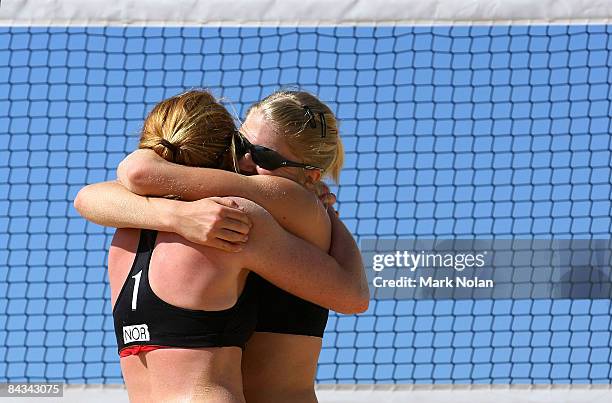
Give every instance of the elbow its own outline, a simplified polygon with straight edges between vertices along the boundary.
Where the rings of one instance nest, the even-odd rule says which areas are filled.
[[[355,299],[353,308],[354,310],[353,314],[357,314],[362,313],[368,310],[369,306],[370,298],[369,290],[366,286],[365,289],[366,290],[362,290],[357,298]]]
[[[338,313],[350,315],[351,314],[358,314],[367,311],[369,306],[370,298],[369,290],[366,286],[365,289],[361,288],[353,295],[346,298],[343,305],[336,310]]]
[[[368,310],[369,306],[370,299],[370,295],[368,287],[366,285],[365,290],[362,291],[360,296],[355,305],[355,313],[362,313]]]
[[[147,179],[149,176],[149,169],[147,164],[138,164],[130,160],[124,160],[119,165],[117,169],[117,177],[119,182],[126,188],[132,192],[138,194],[146,194],[146,189]]]
[[[365,274],[365,269],[361,263],[354,271],[360,273],[359,277],[354,279],[349,283],[353,286],[349,288],[351,292],[349,298],[351,303],[349,307],[350,309],[350,314],[357,314],[362,313],[368,310],[370,301],[370,291]]]
[[[96,214],[96,208],[98,200],[98,193],[95,184],[90,184],[80,189],[75,198],[73,202],[73,206],[80,216],[89,221],[96,222],[94,221]]]
[[[85,186],[78,192],[73,202],[74,207],[81,216],[85,217],[86,213],[86,209],[89,190],[88,187],[90,186]]]

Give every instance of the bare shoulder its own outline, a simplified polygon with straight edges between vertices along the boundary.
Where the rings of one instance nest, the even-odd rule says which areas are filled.
[[[132,252],[136,251],[138,244],[139,237],[140,233],[140,229],[128,228],[120,228],[116,230],[115,234],[112,239],[111,248],[117,248],[125,251]]]
[[[268,175],[258,175],[247,177],[255,183],[256,183],[258,188],[271,199],[284,200],[286,209],[291,211],[299,212],[301,216],[308,220],[317,220],[321,219],[328,220],[326,209],[315,193],[296,182],[283,177]],[[273,215],[276,212],[272,211]]]
[[[317,199],[313,193],[294,181],[283,177],[268,175],[256,175],[252,176],[247,176],[248,180],[256,184],[258,188],[259,188],[267,194],[273,195],[277,195],[281,197],[289,197],[292,199],[300,198],[307,202],[311,202]]]
[[[127,228],[125,229],[117,229],[113,238],[111,246],[109,250],[108,257],[109,280],[111,288],[111,301],[113,307],[119,292],[127,276],[134,261],[138,245],[140,230],[136,229]]]
[[[294,223],[292,227],[288,228],[280,224],[276,218],[262,206],[250,200],[237,197],[231,197],[238,205],[242,207],[252,221],[253,225],[251,231],[250,240],[254,237],[272,237],[286,232],[283,228],[294,235],[318,246],[324,250],[328,250],[331,240],[331,223],[326,211],[321,203],[317,199],[311,201],[311,205],[308,212],[299,206],[292,205],[288,200],[287,212],[283,214],[282,220],[290,221]]]
[[[273,216],[263,207],[255,202],[245,198],[233,196],[227,197],[227,198],[232,200],[238,204],[249,216],[253,221],[274,220]]]

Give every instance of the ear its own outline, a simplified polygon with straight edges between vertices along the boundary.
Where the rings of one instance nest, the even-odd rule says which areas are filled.
[[[320,181],[321,179],[321,171],[317,169],[304,169],[306,180],[309,183],[314,184]]]

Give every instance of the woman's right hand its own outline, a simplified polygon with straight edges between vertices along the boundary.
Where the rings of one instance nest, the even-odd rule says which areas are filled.
[[[248,234],[252,225],[248,216],[232,198],[216,197],[211,197],[191,202],[180,202],[175,212],[173,226],[174,232],[194,243],[219,249],[229,252],[237,252],[241,251],[248,239]]]

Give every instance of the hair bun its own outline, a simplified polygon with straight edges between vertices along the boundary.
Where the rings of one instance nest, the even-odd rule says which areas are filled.
[[[162,138],[159,144],[169,149],[173,154],[179,151],[179,147],[167,140],[163,138]]]
[[[179,151],[179,146],[178,146],[163,138],[162,137],[159,144],[165,147],[170,151],[172,158],[172,162],[176,162],[177,155]]]

